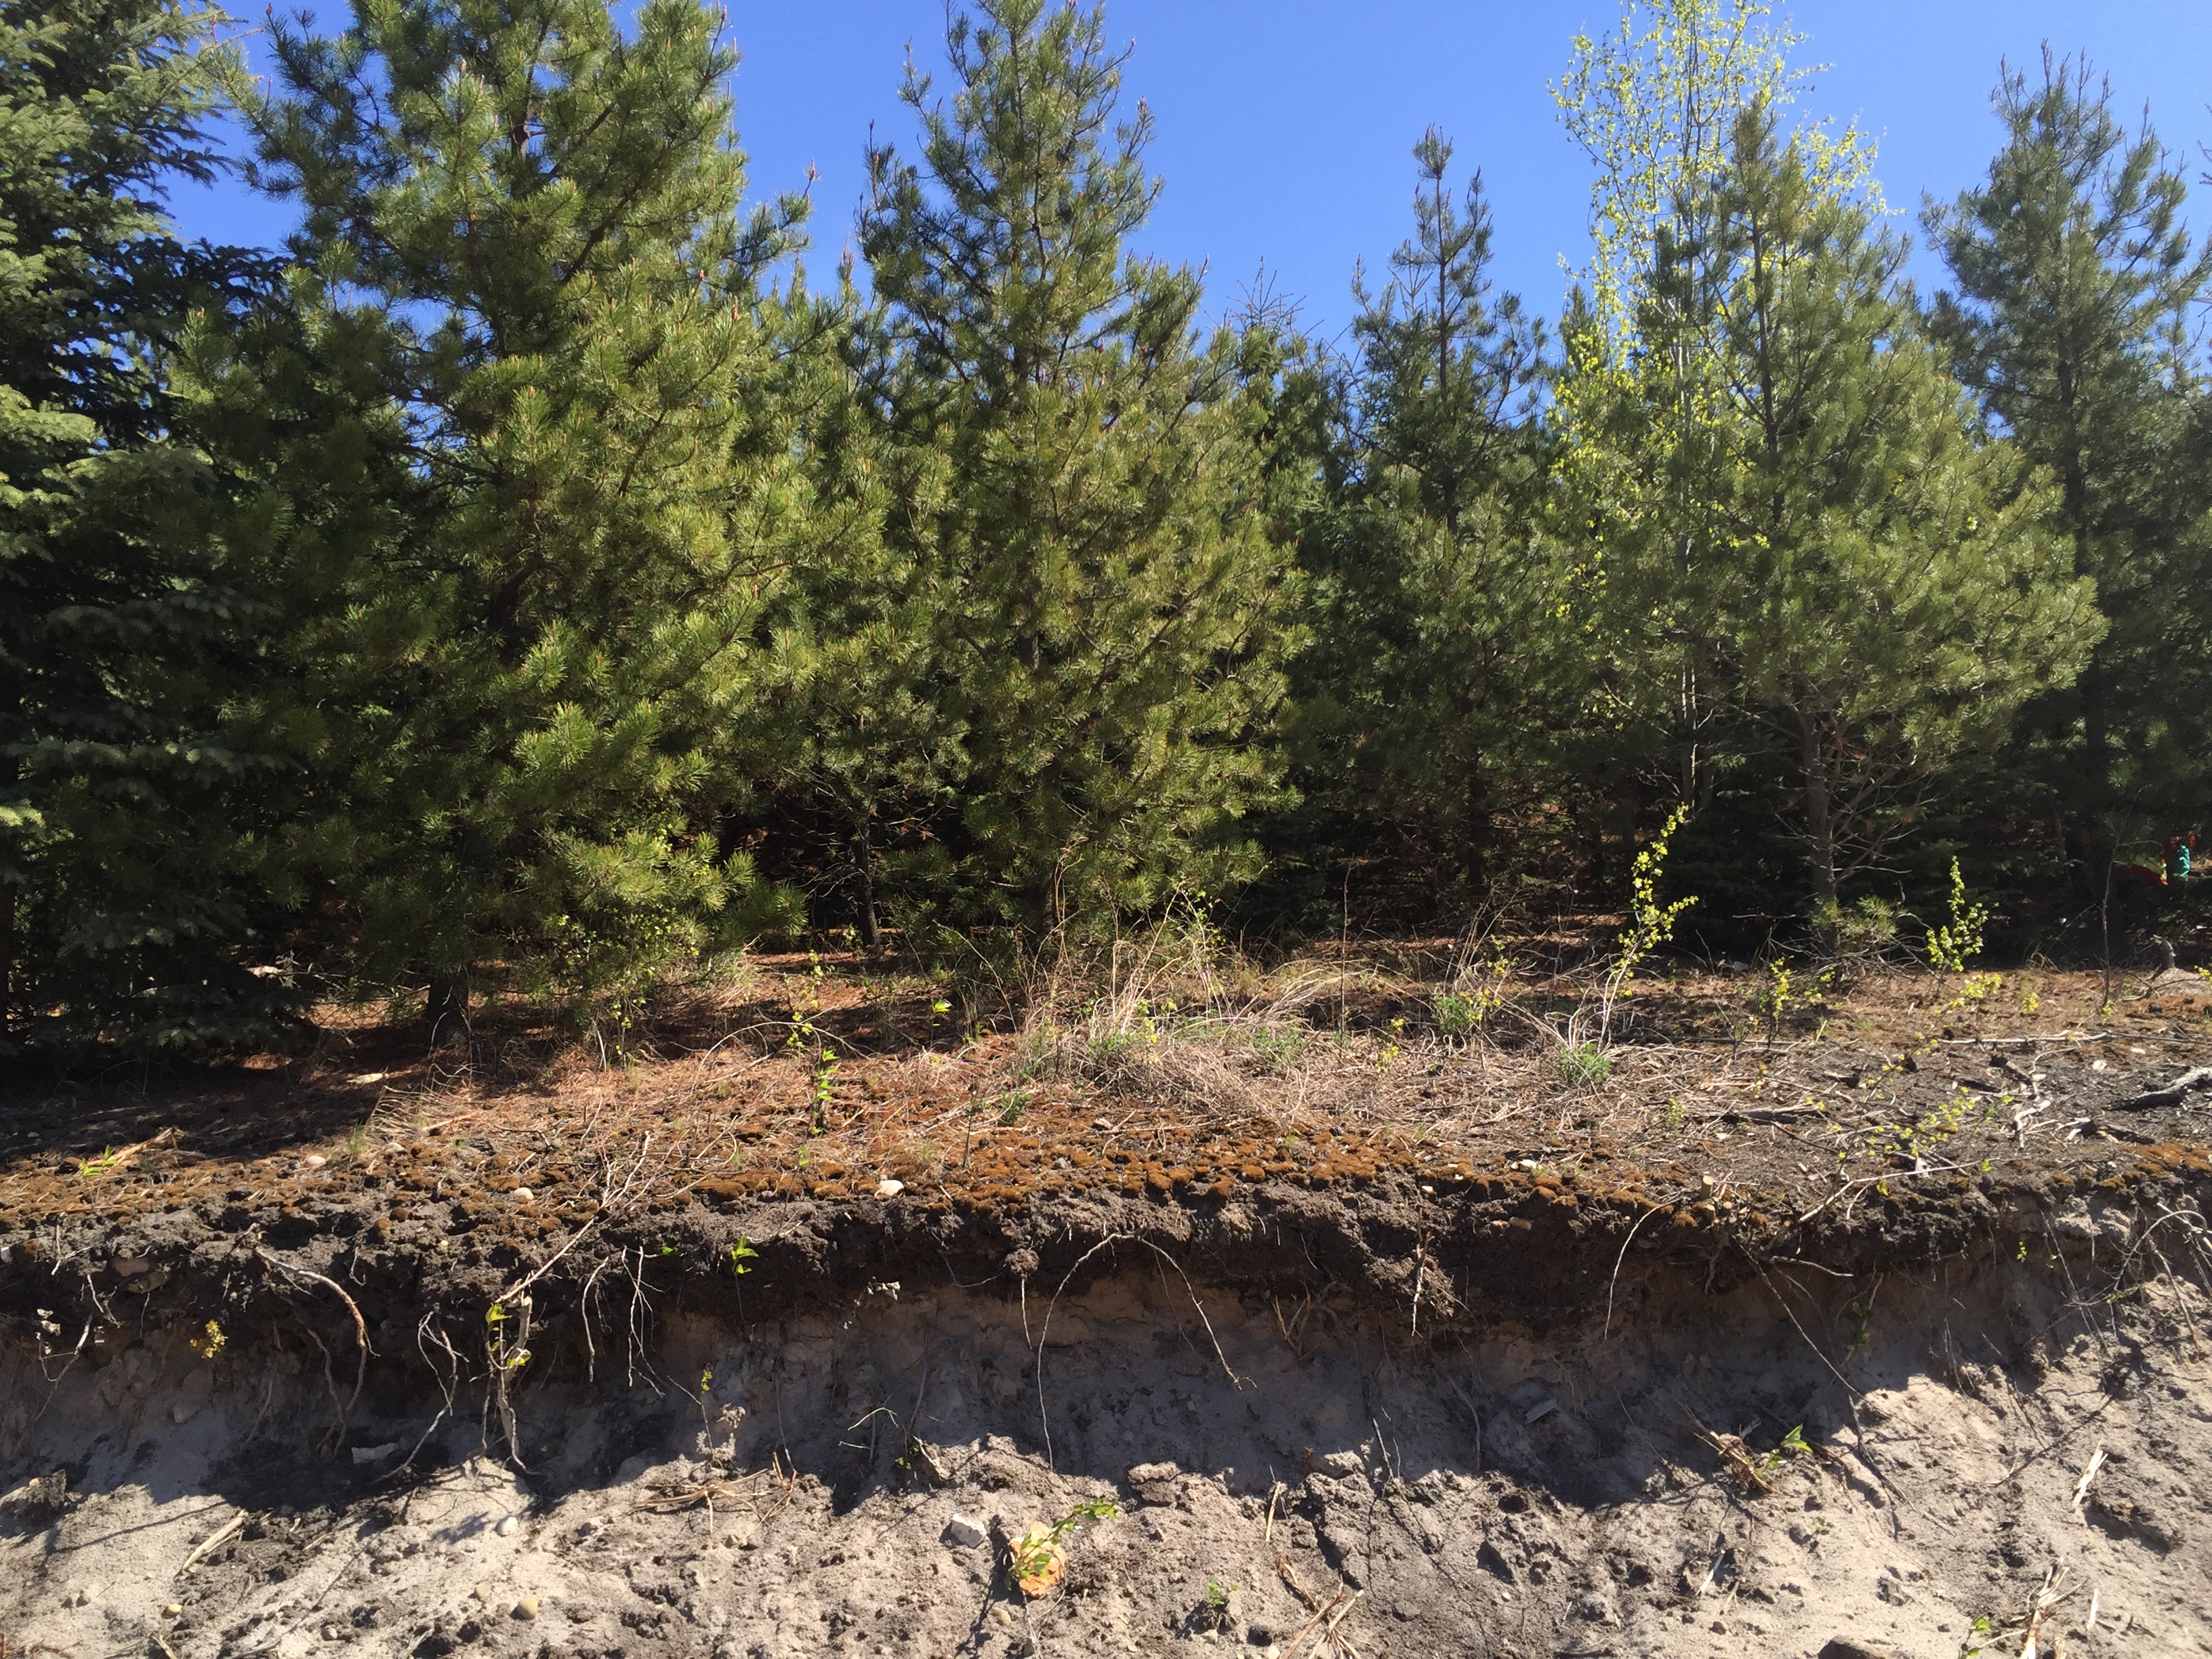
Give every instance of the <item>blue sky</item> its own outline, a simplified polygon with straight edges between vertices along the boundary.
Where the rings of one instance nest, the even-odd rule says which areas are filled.
[[[1558,125],[1546,85],[1563,73],[1574,32],[1612,24],[1615,5],[1577,0],[1110,0],[1109,34],[1134,44],[1126,90],[1152,105],[1158,134],[1150,160],[1166,187],[1144,243],[1150,252],[1208,264],[1210,304],[1229,307],[1263,261],[1310,325],[1331,333],[1350,318],[1349,277],[1360,256],[1375,270],[1410,229],[1411,143],[1433,121],[1455,142],[1455,166],[1482,168],[1496,222],[1496,277],[1542,313],[1556,314],[1564,289],[1559,261],[1584,250],[1589,165]],[[2206,167],[2197,145],[2212,136],[2212,16],[2201,0],[1800,0],[1784,14],[1809,37],[1803,57],[1829,65],[1811,100],[1820,112],[1856,119],[1880,139],[1880,174],[1892,204],[1917,215],[1923,190],[1947,200],[1983,174],[2000,134],[1986,102],[2002,58],[2034,70],[2045,40],[2060,52],[2087,51],[2131,121],[2147,103],[2160,134],[2187,163],[2193,224],[2212,223],[2212,188],[2194,185]],[[796,187],[813,164],[817,263],[826,269],[847,240],[863,176],[860,154],[870,126],[903,142],[912,125],[896,94],[908,41],[926,67],[939,58],[945,11],[938,0],[817,0],[808,6],[732,0],[731,32],[744,56],[737,81],[738,114],[756,191]],[[275,244],[289,227],[285,210],[229,185],[179,191],[173,204],[187,234]],[[1940,280],[1940,268],[1923,253],[1915,263],[1923,283]]]

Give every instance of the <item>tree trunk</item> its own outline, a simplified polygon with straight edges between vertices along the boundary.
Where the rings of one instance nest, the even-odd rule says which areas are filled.
[[[2078,682],[2083,732],[2081,793],[2075,805],[2081,822],[2081,878],[2087,896],[2098,899],[2108,884],[2105,873],[2112,860],[2111,851],[2099,830],[2105,817],[2110,775],[2109,690],[2103,670],[2093,659]]]
[[[1487,783],[1479,750],[1470,759],[1468,771],[1463,842],[1465,873],[1471,893],[1479,899],[1488,887],[1488,858],[1492,824]]]
[[[0,1051],[8,1048],[12,1030],[10,1019],[15,990],[14,968],[16,954],[16,917],[17,896],[14,884],[0,880]]]
[[[1823,758],[1819,716],[1807,702],[1801,702],[1796,710],[1801,765],[1804,782],[1807,825],[1816,902],[1832,904],[1838,890],[1831,791]]]
[[[0,1049],[7,1047],[12,1030],[11,1017],[17,987],[14,971],[18,951],[17,931],[18,892],[14,884],[0,878]],[[18,765],[13,757],[0,757],[0,787],[11,792],[20,778]]]
[[[864,816],[858,823],[856,870],[859,887],[858,903],[858,929],[862,947],[872,956],[880,950],[881,938],[872,876],[870,819]]]
[[[465,1040],[467,1031],[468,972],[465,966],[448,974],[433,975],[426,997],[425,1017],[428,1027],[430,1046],[434,1048],[452,1046]]]

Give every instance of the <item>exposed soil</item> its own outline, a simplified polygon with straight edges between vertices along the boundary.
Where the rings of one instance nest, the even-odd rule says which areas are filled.
[[[21,1490],[1,1525],[0,1638],[79,1654],[527,1653],[551,1656],[1181,1652],[1811,1655],[1838,1638],[1890,1655],[2020,1654],[2041,1590],[2040,1651],[2212,1651],[2200,1504],[2212,1443],[2203,1340],[2209,1093],[2167,1087],[2212,1056],[2203,999],[2184,982],[2126,1001],[2059,975],[1969,999],[1918,992],[1830,998],[1746,1024],[1744,987],[1686,985],[1644,1006],[1605,1077],[1570,1076],[1542,1044],[1449,1044],[1370,993],[1334,1038],[1285,1066],[1265,1019],[1038,1066],[1033,1034],[938,1031],[929,999],[811,990],[811,1048],[743,1000],[720,1010],[728,1030],[621,1070],[563,1063],[439,1073],[392,1031],[368,1030],[308,1061],[158,1088],[45,1086],[9,1103],[0,1196],[0,1312],[11,1333],[0,1480],[67,1474],[66,1496]],[[1032,1601],[1009,1583],[1006,1541],[1099,1498],[1121,1512],[1072,1524],[1064,1582]]]

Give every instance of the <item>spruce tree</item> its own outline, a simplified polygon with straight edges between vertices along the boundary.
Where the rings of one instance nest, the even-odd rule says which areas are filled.
[[[2212,663],[2192,598],[2212,576],[2212,545],[2194,529],[2212,499],[2193,416],[2198,391],[2190,330],[2212,268],[2212,242],[2194,249],[2180,216],[2186,185],[2147,123],[2131,135],[2112,110],[2110,90],[2083,61],[2053,61],[2046,47],[2040,80],[2008,73],[1991,97],[2007,137],[1984,183],[1925,216],[1956,287],[1936,299],[1932,328],[1987,414],[2057,478],[2075,573],[2093,580],[2112,627],[2078,683],[2036,709],[2043,783],[2058,792],[2081,887],[2101,893],[2123,800],[2162,829],[2198,810],[2207,766],[2189,710],[2212,700]]]
[[[921,120],[918,162],[877,148],[860,240],[889,324],[890,356],[875,371],[888,418],[906,453],[943,456],[942,489],[892,517],[931,603],[932,704],[957,757],[956,896],[969,915],[1001,915],[1033,929],[1160,902],[1176,886],[1213,890],[1255,867],[1239,818],[1274,794],[1279,765],[1264,739],[1289,636],[1288,554],[1264,514],[1266,451],[1241,390],[1236,339],[1199,340],[1197,275],[1127,252],[1158,189],[1142,169],[1150,114],[1115,120],[1123,59],[1105,46],[1102,14],[1036,0],[994,0],[951,21],[946,46],[957,86],[949,104],[932,104],[928,79],[911,70],[903,94]]]
[[[720,17],[689,0],[648,0],[625,29],[600,0],[532,0],[491,8],[461,0],[358,0],[350,29],[330,40],[277,28],[278,91],[242,94],[258,141],[255,179],[305,210],[295,247],[309,332],[334,384],[379,384],[405,430],[411,467],[381,540],[316,543],[322,594],[292,638],[301,676],[320,680],[339,716],[326,745],[329,809],[305,838],[321,856],[342,961],[374,983],[428,982],[434,1029],[465,1014],[471,978],[502,963],[513,979],[635,992],[646,974],[741,920],[754,884],[744,856],[719,841],[791,563],[805,555],[811,510],[778,349],[785,318],[801,305],[763,288],[763,268],[788,249],[799,203],[744,218]]]
[[[209,38],[216,13],[161,0],[58,0],[0,6],[0,1042],[107,1042],[144,1052],[281,1042],[300,999],[275,978],[251,972],[276,954],[281,915],[265,901],[267,811],[282,758],[231,715],[264,619],[250,572],[228,568],[215,528],[226,512],[221,481],[185,433],[170,370],[193,315],[248,310],[270,301],[270,272],[239,252],[181,244],[166,216],[162,191],[175,179],[208,179],[216,164],[202,135],[224,58]]]

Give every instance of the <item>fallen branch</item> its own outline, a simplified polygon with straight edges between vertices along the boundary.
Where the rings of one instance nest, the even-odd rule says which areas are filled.
[[[2116,1103],[2116,1109],[2130,1110],[2163,1109],[2185,1105],[2189,1093],[2200,1091],[2212,1091],[2212,1066],[2191,1069],[2165,1088],[2149,1091]]]
[[[1707,1430],[1693,1418],[1690,1419],[1699,1437],[1720,1455],[1725,1466],[1746,1491],[1764,1494],[1771,1492],[1772,1487],[1743,1441],[1735,1435]]]
[[[2046,1659],[2046,1655],[2057,1653],[2056,1644],[2047,1650],[2041,1644],[2041,1634],[2044,1624],[2053,1609],[2073,1593],[2071,1589],[2061,1590],[2059,1586],[2065,1574],[2064,1567],[2056,1565],[2047,1570],[2044,1583],[2038,1591],[2030,1614],[2020,1659]]]
[[[178,1571],[179,1577],[191,1573],[201,1561],[243,1528],[249,1518],[247,1511],[240,1510],[228,1522],[192,1549]]]
[[[2072,1497],[2072,1506],[2078,1519],[2087,1525],[2086,1508],[2094,1482],[2107,1458],[2106,1448],[2100,1443],[2096,1448],[2076,1486]]]
[[[1302,1585],[1285,1555],[1279,1553],[1274,1557],[1279,1573],[1286,1586],[1310,1611],[1319,1612],[1322,1603]]]
[[[1319,1607],[1293,1636],[1283,1650],[1283,1659],[1293,1659],[1308,1635],[1321,1626],[1321,1644],[1324,1647],[1334,1646],[1334,1630],[1365,1591],[1342,1589],[1326,1604]]]

